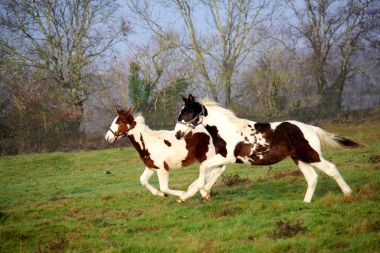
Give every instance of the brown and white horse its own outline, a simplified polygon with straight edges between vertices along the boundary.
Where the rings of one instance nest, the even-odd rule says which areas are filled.
[[[145,120],[143,116],[139,115],[131,116],[131,109],[126,111],[117,109],[118,116],[114,120],[105,136],[106,141],[114,143],[118,138],[127,136],[136,150],[139,154],[140,158],[146,167],[140,178],[141,184],[147,188],[153,195],[164,196],[168,194],[179,196],[178,202],[182,202],[191,197],[198,191],[197,180],[189,186],[187,192],[176,190],[169,189],[169,170],[174,169],[181,168],[197,162],[201,164],[210,157],[215,156],[215,149],[211,137],[203,126],[199,126],[192,129],[185,135],[183,139],[178,140],[175,136],[174,131],[167,131],[163,130],[157,131],[152,130],[145,124]],[[224,171],[227,168],[223,165],[206,173],[207,188],[211,188],[218,178]],[[160,190],[150,185],[148,179],[156,172],[159,180]]]
[[[304,201],[310,203],[316,187],[318,176],[313,167],[314,166],[335,179],[338,184],[345,195],[351,194],[351,190],[337,169],[336,166],[322,157],[321,146],[327,144],[336,148],[344,147],[349,148],[354,148],[362,146],[357,143],[343,137],[328,133],[320,128],[295,121],[289,121],[269,123],[259,123],[236,117],[233,112],[222,107],[215,102],[209,99],[204,99],[199,102],[195,101],[194,97],[190,94],[188,98],[182,97],[185,103],[179,115],[177,124],[175,128],[176,137],[180,138],[194,127],[202,124],[208,131],[212,137],[216,150],[216,155],[208,159],[201,164],[198,186],[202,195],[207,198],[207,194],[210,189],[205,189],[205,170],[230,163],[244,163],[254,165],[270,165],[279,162],[285,158],[290,156],[305,176],[308,186]]]

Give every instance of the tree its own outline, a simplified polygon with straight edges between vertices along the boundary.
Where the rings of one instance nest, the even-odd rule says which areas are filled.
[[[68,131],[75,116],[69,113],[68,106],[65,102],[65,97],[62,92],[63,88],[50,80],[43,80],[44,71],[29,71],[17,69],[17,66],[10,64],[6,64],[2,70],[0,77],[3,83],[0,86],[0,105],[1,109],[0,120],[0,156],[6,154],[19,154],[46,151],[54,151],[66,145],[69,141],[68,137],[74,135],[78,137],[79,132],[75,131]],[[75,142],[78,143],[78,138],[75,138]],[[9,67],[7,72],[5,67]]]
[[[152,127],[163,126],[165,127],[173,123],[166,120],[170,118],[173,111],[177,110],[176,106],[178,103],[178,95],[185,91],[188,84],[184,77],[178,77],[175,81],[160,89],[156,89],[161,76],[162,71],[159,72],[154,80],[152,80],[148,77],[141,74],[141,69],[139,65],[134,62],[130,63],[130,74],[128,79],[129,85],[129,94],[132,104],[133,110],[143,112]]]
[[[301,92],[296,88],[297,81],[300,77],[299,71],[295,66],[295,60],[290,51],[283,47],[279,43],[267,44],[260,49],[261,53],[257,56],[257,60],[248,65],[246,69],[242,71],[237,102],[233,104],[234,110],[240,115],[245,115],[245,117],[250,117],[255,116],[255,120],[260,120],[269,121],[283,116],[293,109],[293,104],[298,98],[294,95]]]
[[[365,66],[362,61],[355,60],[364,51],[378,47],[380,30],[380,1],[376,0],[350,0],[346,1],[330,0],[307,0],[301,1],[303,5],[300,8],[300,1],[292,0],[286,0],[286,2],[295,15],[297,22],[290,26],[290,35],[301,39],[311,52],[310,56],[312,65],[309,65],[316,83],[316,93],[320,95],[320,108],[324,113],[323,117],[330,117],[338,114],[342,98],[342,92],[347,80],[353,72]],[[374,55],[368,60],[375,61],[378,56]]]
[[[133,107],[136,110],[142,109],[142,112],[147,113],[153,110],[158,110],[158,104],[161,103],[162,95],[166,93],[169,90],[176,90],[177,80],[190,78],[191,74],[191,65],[187,60],[183,58],[179,51],[171,45],[170,41],[164,40],[158,36],[153,36],[147,41],[134,46],[130,46],[131,61],[129,69],[128,87],[129,91],[129,95],[132,101]]]
[[[159,79],[158,75],[157,79],[153,82],[148,81],[140,76],[140,66],[133,61],[130,65],[130,74],[128,79],[129,83],[129,96],[131,99],[133,105],[133,109],[136,111],[142,110],[144,112],[148,111],[152,104],[152,98],[154,98],[153,91]]]
[[[0,4],[0,46],[4,51],[5,59],[17,61],[27,68],[38,69],[47,73],[46,77],[52,80],[62,87],[68,97],[67,102],[74,107],[77,115],[75,123],[78,129],[83,120],[84,110],[83,106],[89,95],[93,75],[89,70],[90,66],[117,43],[125,39],[129,29],[129,24],[118,14],[119,4],[114,0],[58,0],[36,1],[12,0],[3,0]]]
[[[197,1],[176,0],[154,1],[128,0],[128,7],[139,21],[141,26],[170,43],[172,49],[179,49],[185,57],[191,61],[193,66],[198,69],[199,82],[204,85],[215,100],[221,100],[228,107],[231,99],[233,78],[236,74],[239,66],[253,51],[254,47],[264,39],[273,22],[277,8],[277,1],[262,0],[258,1],[248,0],[213,1],[209,0]],[[181,32],[178,24],[164,25],[169,21],[164,19],[166,15],[156,16],[157,10],[164,5],[175,21],[179,20],[183,22],[185,33]],[[207,18],[202,28],[196,25],[195,15],[203,12]],[[181,36],[174,36],[168,27],[177,27]]]

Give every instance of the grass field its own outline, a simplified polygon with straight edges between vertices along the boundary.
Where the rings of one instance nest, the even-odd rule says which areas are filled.
[[[380,124],[365,124],[357,126],[328,125],[325,129],[357,141],[367,147],[353,150],[324,150],[324,157],[329,159],[335,164],[354,192],[351,197],[344,197],[339,187],[334,180],[318,171],[320,178],[311,204],[302,202],[307,186],[305,180],[290,158],[272,166],[252,167],[245,165],[228,165],[224,177],[219,179],[212,191],[212,198],[210,202],[201,201],[199,193],[183,204],[176,203],[176,196],[156,197],[139,184],[139,178],[144,168],[134,149],[129,148],[67,153],[55,153],[0,157],[0,252],[235,252],[380,252]],[[197,166],[171,171],[170,186],[174,189],[185,189],[197,176]],[[158,186],[155,174],[151,179],[152,184]]]

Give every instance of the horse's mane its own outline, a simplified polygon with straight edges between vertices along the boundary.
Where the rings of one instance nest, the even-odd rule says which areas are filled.
[[[227,109],[222,107],[220,104],[211,99],[207,97],[199,100],[199,103],[206,107],[209,107],[223,114],[230,120],[237,123],[241,123],[241,120],[243,119],[238,118],[233,111]]]
[[[137,120],[137,121],[143,124],[145,124],[145,119],[142,114],[143,113],[138,113],[140,112],[136,113],[133,115],[133,117],[136,121],[136,118],[140,118],[138,119]]]
[[[157,137],[159,137],[168,131],[162,130],[154,130],[150,129],[148,125],[145,124],[145,119],[142,115],[141,113],[137,113],[134,115],[134,119],[143,130],[144,132],[148,134]]]

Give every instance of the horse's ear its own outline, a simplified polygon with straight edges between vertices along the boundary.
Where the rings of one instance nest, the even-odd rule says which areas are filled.
[[[185,103],[187,103],[187,98],[181,95],[182,98]]]
[[[193,96],[191,95],[193,94],[189,94],[188,100],[190,104],[196,103],[195,102],[195,100]]]
[[[128,114],[132,113],[131,112],[131,108],[130,108],[125,112]]]
[[[121,109],[120,111],[116,105],[115,108],[118,114],[119,114],[121,113]]]

